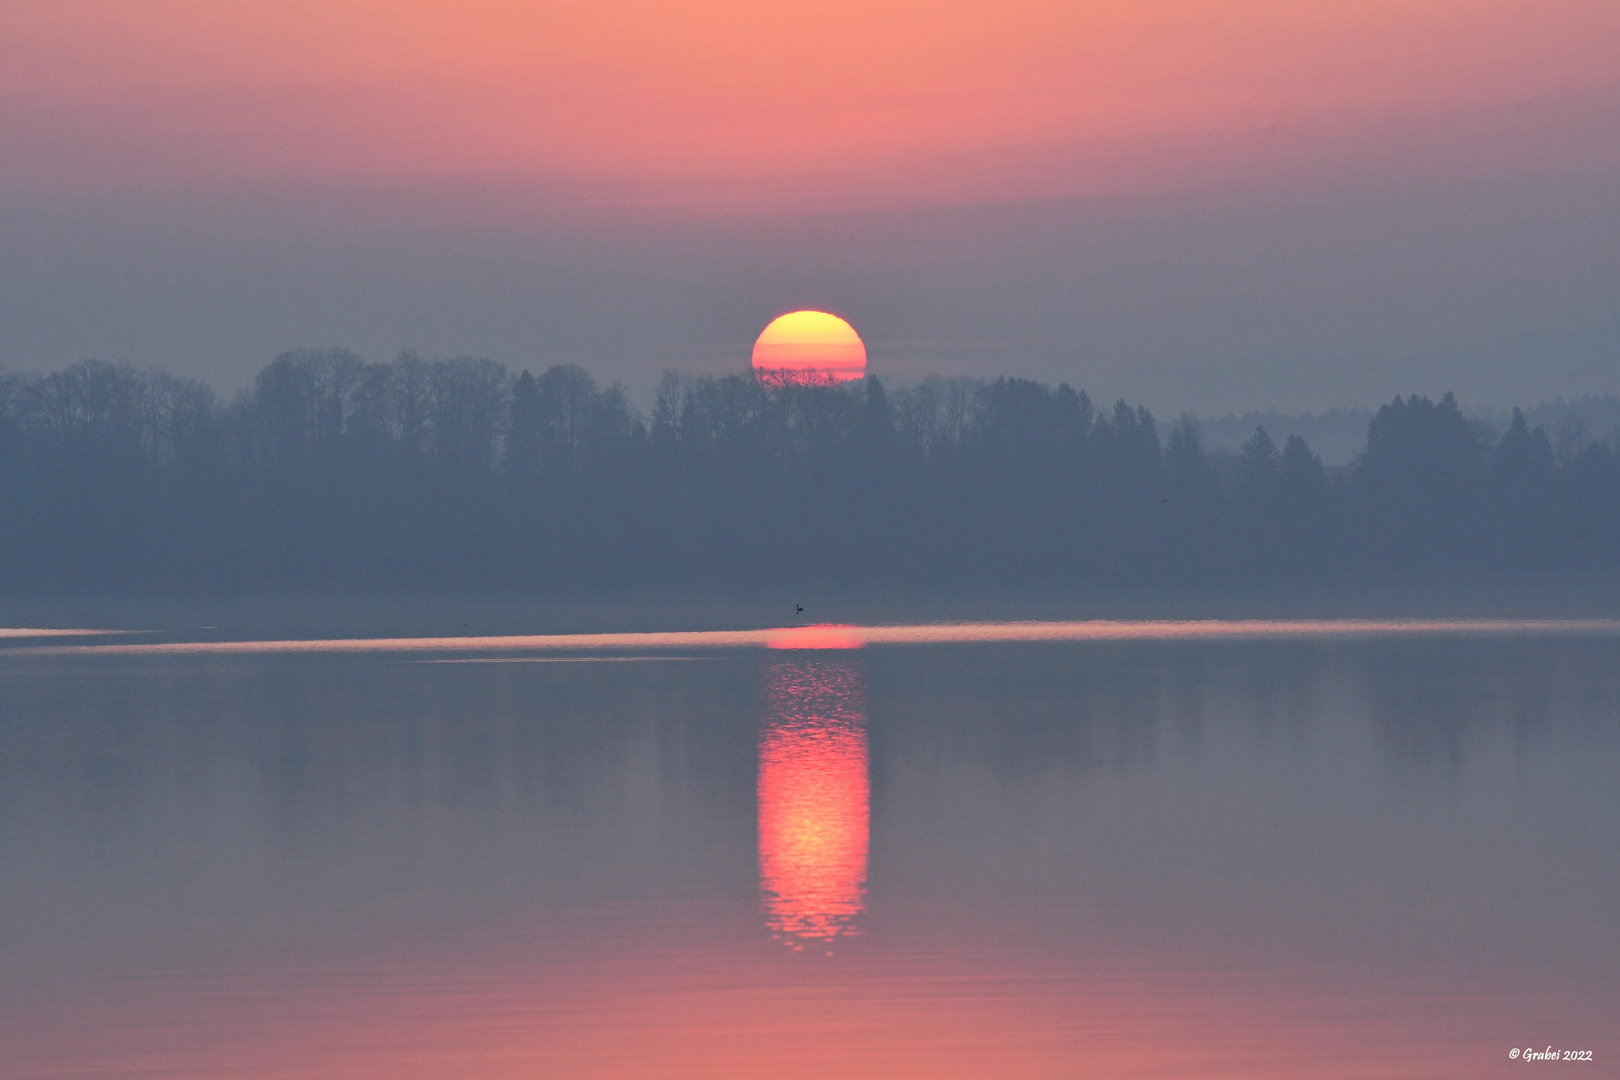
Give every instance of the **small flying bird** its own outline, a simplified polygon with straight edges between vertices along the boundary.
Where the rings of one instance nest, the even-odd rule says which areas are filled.
[[[804,610],[803,605],[796,605],[796,614],[802,614]]]

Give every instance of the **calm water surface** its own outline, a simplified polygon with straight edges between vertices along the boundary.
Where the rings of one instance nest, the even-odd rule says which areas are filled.
[[[834,629],[725,638],[240,645],[9,636],[0,654],[0,1072],[5,1077],[1195,1077],[1616,1075],[1620,1047],[1620,632],[1611,624],[1248,624],[1110,624],[1115,632],[995,633]],[[1592,1050],[1589,1065],[1511,1062],[1513,1047]]]

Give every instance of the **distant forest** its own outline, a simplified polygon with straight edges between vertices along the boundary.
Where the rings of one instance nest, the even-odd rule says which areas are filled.
[[[665,373],[649,414],[575,365],[517,374],[483,359],[365,361],[343,350],[301,350],[276,357],[231,404],[197,381],[92,360],[51,374],[0,373],[0,589],[15,594],[446,589],[529,593],[868,588],[931,590],[1279,581],[1353,584],[1435,579],[1580,577],[1620,570],[1620,459],[1613,439],[1550,439],[1515,409],[1501,431],[1467,419],[1452,398],[1398,397],[1373,414],[1355,464],[1330,470],[1298,434],[1279,442],[1258,427],[1236,453],[1206,454],[1191,418],[1167,424],[1123,401],[1099,409],[1083,391],[1021,379],[938,379],[891,391],[876,378],[841,386]]]

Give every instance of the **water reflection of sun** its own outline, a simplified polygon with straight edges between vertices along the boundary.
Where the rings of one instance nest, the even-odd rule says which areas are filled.
[[[868,752],[862,679],[852,658],[821,655],[772,659],[765,673],[766,720],[761,735],[758,797],[760,874],[767,923],[775,934],[797,949],[809,942],[832,943],[835,938],[856,933],[854,919],[865,907],[869,830]]]

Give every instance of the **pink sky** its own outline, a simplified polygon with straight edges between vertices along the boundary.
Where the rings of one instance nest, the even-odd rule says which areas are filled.
[[[162,188],[226,179],[274,184],[483,178],[571,180],[582,197],[618,198],[628,184],[643,198],[746,198],[763,192],[907,195],[1073,194],[1075,187],[1126,191],[1163,185],[1175,163],[1232,139],[1296,143],[1325,128],[1366,138],[1378,130],[1513,107],[1610,106],[1620,83],[1620,7],[1607,0],[1316,0],[1312,3],[1248,2],[1075,3],[1050,0],[842,0],[805,7],[739,2],[336,0],[221,4],[182,0],[61,0],[11,7],[0,19],[0,82],[13,149],[2,166],[8,184]],[[1101,172],[1085,160],[1100,154],[1117,164]],[[1563,147],[1573,165],[1593,148]],[[962,168],[991,154],[995,167]]]
[[[94,355],[168,367],[238,386],[282,348],[331,343],[380,359],[400,349],[489,355],[518,367],[566,360],[643,387],[665,366],[724,371],[746,366],[752,340],[772,316],[797,307],[846,313],[867,343],[873,372],[908,379],[928,372],[1031,375],[1143,400],[1158,411],[1365,405],[1413,390],[1497,405],[1620,387],[1620,5],[1611,0],[1261,0],[1076,3],[1053,0],[850,0],[795,6],[724,0],[282,0],[57,0],[0,7],[0,362],[50,368]]]

